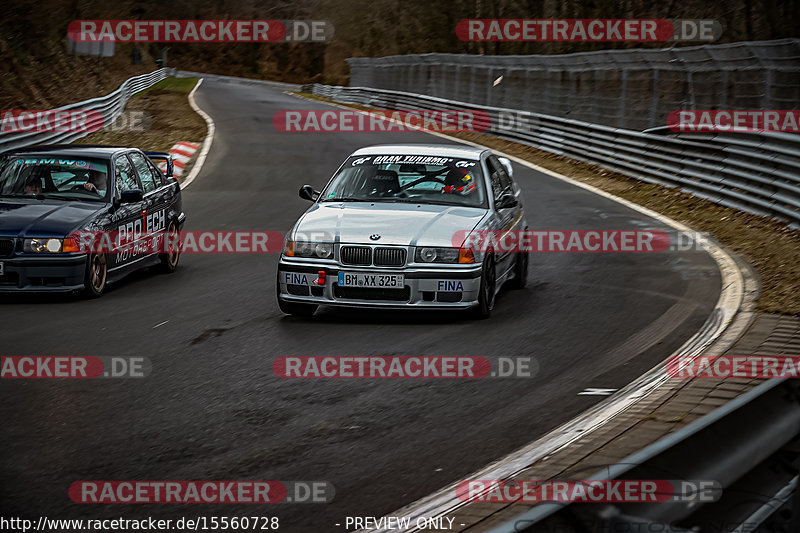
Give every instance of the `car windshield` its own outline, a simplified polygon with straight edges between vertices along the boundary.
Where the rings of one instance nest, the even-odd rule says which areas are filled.
[[[108,195],[108,161],[104,160],[67,156],[49,155],[45,157],[35,156],[31,157],[13,156],[0,160],[0,197],[56,198],[61,199],[95,201],[103,201]]]
[[[399,202],[486,207],[486,195],[480,161],[448,157],[407,155],[375,155],[350,158],[322,193],[321,201],[326,202],[346,201]]]

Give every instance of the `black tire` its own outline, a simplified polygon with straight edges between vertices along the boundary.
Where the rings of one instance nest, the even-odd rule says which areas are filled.
[[[180,256],[180,245],[178,228],[177,223],[172,220],[164,237],[164,243],[166,252],[159,255],[160,260],[159,271],[163,273],[171,274],[177,269]]]
[[[100,253],[96,254],[91,254],[87,257],[86,270],[84,280],[84,288],[83,295],[88,298],[98,298],[104,294],[107,283],[108,273],[107,258],[107,254]]]
[[[525,251],[518,251],[514,267],[514,278],[510,281],[509,286],[511,289],[516,290],[524,289],[527,285],[529,258],[529,254]]]
[[[308,318],[312,317],[318,308],[318,304],[312,304],[293,302],[287,302],[282,299],[280,293],[280,286],[279,273],[276,282],[276,294],[279,307],[283,313],[294,316],[304,318]]]
[[[476,318],[485,319],[489,317],[494,306],[496,295],[496,279],[495,264],[493,255],[488,254],[484,260],[480,286],[479,298],[479,302],[473,313]]]

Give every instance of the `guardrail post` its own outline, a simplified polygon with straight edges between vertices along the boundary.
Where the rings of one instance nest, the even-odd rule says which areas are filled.
[[[648,120],[648,127],[656,127],[656,120],[658,104],[659,86],[659,68],[654,68],[652,72],[653,82],[653,86],[651,100],[650,112]]]
[[[623,67],[621,77],[621,88],[620,99],[619,114],[618,127],[622,128],[625,127],[626,113],[627,105],[627,79],[628,69]]]

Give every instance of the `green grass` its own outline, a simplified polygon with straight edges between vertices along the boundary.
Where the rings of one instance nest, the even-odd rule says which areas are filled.
[[[199,79],[194,77],[190,78],[180,78],[170,77],[161,81],[144,91],[138,93],[133,97],[139,97],[144,95],[149,91],[158,90],[185,93],[189,93],[195,86]]]

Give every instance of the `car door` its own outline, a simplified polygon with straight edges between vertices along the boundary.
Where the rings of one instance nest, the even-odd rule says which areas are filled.
[[[135,264],[141,258],[141,254],[137,253],[135,245],[139,243],[143,229],[142,212],[144,208],[144,201],[123,204],[119,203],[122,191],[141,190],[142,186],[139,182],[133,166],[126,154],[119,154],[113,158],[114,185],[113,198],[115,209],[111,219],[112,231],[117,249],[110,259],[109,264],[109,271],[118,270]]]
[[[143,189],[143,205],[142,214],[145,237],[154,245],[150,247],[153,253],[157,253],[163,234],[167,228],[167,215],[172,189],[162,179],[163,174],[157,170],[149,159],[138,151],[131,151],[129,156]]]
[[[489,174],[493,200],[494,212],[496,219],[496,229],[500,230],[501,236],[510,231],[518,231],[523,229],[522,207],[519,198],[520,191],[515,185],[505,168],[495,155],[490,155],[486,161]],[[513,267],[517,251],[505,250],[497,254],[498,276]],[[509,196],[515,200],[514,206],[502,207],[499,203]],[[510,239],[512,243],[518,239]]]

